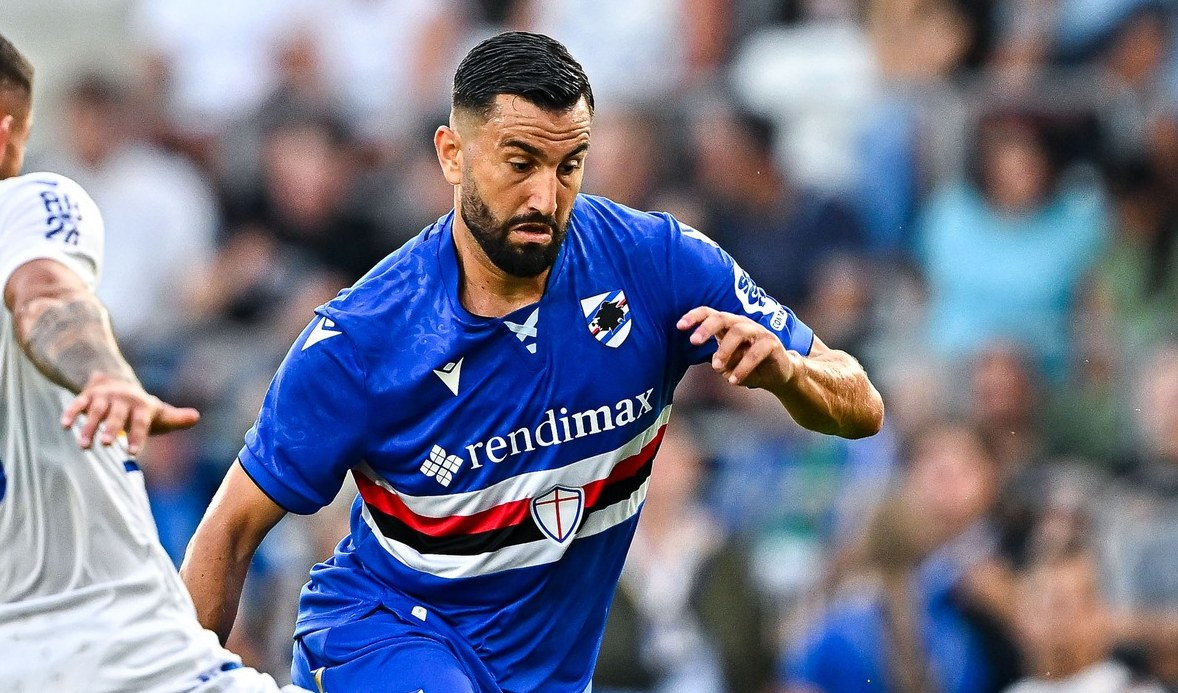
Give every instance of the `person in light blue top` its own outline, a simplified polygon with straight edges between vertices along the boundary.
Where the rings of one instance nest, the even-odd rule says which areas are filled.
[[[973,181],[952,183],[934,194],[920,218],[920,254],[930,293],[928,328],[930,344],[939,355],[953,361],[970,358],[993,340],[1012,340],[1025,345],[1049,375],[1059,376],[1066,366],[1070,311],[1081,283],[1105,243],[1108,225],[1105,201],[1096,186],[1063,183],[1040,134],[1027,120],[1003,118],[981,126],[977,158],[978,174]]]

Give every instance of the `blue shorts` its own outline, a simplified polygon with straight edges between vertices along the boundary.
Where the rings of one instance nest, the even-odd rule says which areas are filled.
[[[297,636],[295,640],[292,677],[295,684],[317,693],[346,693],[352,691],[376,691],[392,693],[442,692],[451,693],[503,693],[491,674],[469,648],[453,642],[440,633],[425,628],[383,606],[375,606],[371,611],[356,618]]]

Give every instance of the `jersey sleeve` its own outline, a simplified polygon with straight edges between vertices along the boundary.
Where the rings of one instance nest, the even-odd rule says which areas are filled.
[[[93,290],[96,286],[100,272],[104,241],[104,226],[98,207],[83,188],[71,179],[55,174],[30,174],[6,181],[0,193],[0,287],[6,286],[13,272],[22,265],[32,260],[47,259],[56,261],[71,269]]]
[[[338,492],[348,471],[363,459],[367,412],[367,395],[364,369],[351,338],[328,318],[317,316],[295,342],[271,383],[254,426],[248,432],[238,458],[246,472],[267,495],[286,510],[301,514],[311,514],[330,502]]]
[[[814,332],[789,309],[764,292],[730,255],[704,234],[667,216],[670,225],[668,287],[673,308],[671,319],[675,321],[691,309],[702,306],[749,317],[776,334],[787,348],[804,355],[809,355],[814,337]],[[678,332],[678,339],[688,364],[701,363],[711,358],[717,347],[716,340],[710,340],[697,347],[689,342],[690,332]]]

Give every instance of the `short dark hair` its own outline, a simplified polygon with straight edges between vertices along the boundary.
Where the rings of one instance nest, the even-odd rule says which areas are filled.
[[[16,89],[24,92],[25,96],[31,98],[32,93],[34,69],[28,59],[7,39],[0,34],[0,89]]]
[[[593,94],[585,71],[561,43],[545,35],[527,32],[506,32],[482,41],[465,56],[455,72],[452,102],[453,108],[471,110],[483,116],[488,115],[497,96],[501,94],[518,95],[547,111],[568,111],[584,97],[591,113],[594,106]]]

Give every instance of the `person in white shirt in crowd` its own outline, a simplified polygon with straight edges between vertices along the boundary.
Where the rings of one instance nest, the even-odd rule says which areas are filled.
[[[104,259],[106,269],[96,291],[111,314],[117,338],[142,350],[173,340],[185,331],[188,299],[196,274],[212,260],[220,220],[214,193],[197,168],[183,158],[164,151],[136,135],[137,123],[127,88],[117,80],[96,74],[81,75],[66,94],[63,128],[47,155],[39,158],[37,164],[74,179],[88,191],[102,211],[108,241]]]

